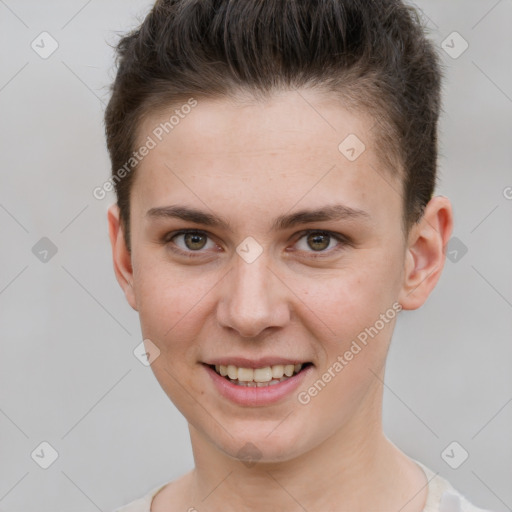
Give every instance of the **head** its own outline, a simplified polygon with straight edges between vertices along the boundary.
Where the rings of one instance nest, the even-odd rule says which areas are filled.
[[[286,460],[306,453],[338,432],[362,432],[370,417],[376,429],[380,419],[381,376],[398,311],[423,305],[439,278],[453,221],[448,199],[435,196],[441,70],[434,48],[427,40],[414,10],[399,1],[358,2],[347,0],[312,2],[265,0],[260,2],[175,0],[157,2],[140,27],[122,39],[118,45],[119,67],[105,116],[107,140],[118,203],[108,213],[116,274],[131,306],[139,312],[143,336],[161,351],[151,366],[160,384],[189,422],[193,435],[218,451],[234,458],[248,441],[257,447],[264,461]],[[237,402],[222,395],[212,382],[213,366],[232,361],[241,367],[265,367],[276,362],[304,363],[293,392],[270,403]]]

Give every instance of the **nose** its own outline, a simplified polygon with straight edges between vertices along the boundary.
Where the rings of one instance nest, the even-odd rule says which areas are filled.
[[[217,317],[221,326],[235,330],[240,337],[256,337],[268,329],[282,327],[290,320],[289,302],[286,296],[288,290],[283,283],[268,266],[268,261],[264,253],[254,261],[249,264],[237,255],[232,270],[227,274],[217,310]]]

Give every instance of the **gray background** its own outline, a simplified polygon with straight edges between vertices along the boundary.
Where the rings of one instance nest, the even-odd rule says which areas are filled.
[[[134,358],[133,350],[141,341],[137,315],[129,308],[113,275],[105,214],[113,196],[97,201],[91,191],[108,177],[109,163],[103,136],[102,115],[114,69],[112,49],[106,44],[138,24],[152,2],[137,0],[0,1],[0,117],[1,121],[0,224],[2,247],[0,259],[0,510],[8,512],[109,511],[186,472],[193,465],[185,422],[158,385],[150,369]],[[445,109],[441,122],[440,193],[451,198],[454,206],[456,241],[449,248],[455,261],[448,261],[440,282],[423,309],[402,313],[395,332],[386,379],[384,423],[388,436],[406,452],[449,480],[476,504],[498,511],[512,510],[512,342],[512,199],[512,71],[512,0],[440,1],[417,2],[437,47],[455,30],[469,43],[469,48],[456,59],[440,48],[446,68]],[[46,470],[38,466],[30,454],[45,440],[56,449],[60,457]],[[457,470],[445,463],[440,453],[456,440],[470,456]],[[44,60],[30,46],[43,30],[49,32],[60,47]],[[48,237],[59,251],[43,263],[31,249],[43,237]],[[454,39],[452,52],[462,49],[460,39]],[[458,446],[451,460],[461,456]]]

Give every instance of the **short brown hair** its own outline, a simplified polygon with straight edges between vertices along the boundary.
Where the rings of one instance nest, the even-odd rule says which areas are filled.
[[[130,159],[137,139],[137,131],[146,116],[193,97],[219,97],[247,93],[264,98],[280,89],[315,88],[338,95],[346,107],[366,112],[376,120],[375,138],[380,157],[388,168],[400,173],[403,184],[403,225],[405,234],[414,222],[418,221],[435,188],[437,164],[437,124],[440,110],[441,64],[433,44],[428,40],[417,10],[398,0],[158,0],[138,28],[121,38],[117,46],[118,70],[112,86],[112,94],[105,113],[105,129],[113,176]],[[130,193],[134,172],[125,173],[123,179],[116,179],[115,185],[122,222],[129,248]]]

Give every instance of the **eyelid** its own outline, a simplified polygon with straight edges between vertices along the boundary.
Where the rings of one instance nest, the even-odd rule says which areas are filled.
[[[295,244],[305,236],[314,233],[322,234],[327,235],[335,239],[339,244],[335,247],[331,249],[324,251],[305,251],[309,257],[318,258],[329,257],[338,252],[348,245],[352,245],[350,238],[340,233],[334,232],[328,230],[322,229],[308,229],[294,234],[293,238],[296,238]],[[298,250],[292,249],[288,252],[304,252]]]
[[[337,246],[326,251],[304,251],[293,249],[287,249],[288,252],[306,252],[309,258],[317,258],[328,257],[341,250],[347,245],[352,245],[350,238],[342,234],[323,229],[307,229],[296,233],[290,238],[295,239],[294,244],[306,236],[313,233],[324,234],[333,238],[339,243]],[[186,228],[168,233],[163,237],[162,241],[165,245],[172,244],[173,246],[171,250],[176,253],[188,257],[201,257],[207,252],[202,250],[194,251],[185,251],[172,242],[175,237],[189,233],[196,233],[205,236],[218,245],[213,235],[207,231],[195,228]]]
[[[179,235],[190,233],[196,233],[207,236],[208,237],[212,239],[215,238],[210,233],[204,230],[199,229],[195,228],[185,228],[179,230],[173,231],[165,234],[162,240],[165,242],[169,242],[170,241],[175,237]]]

